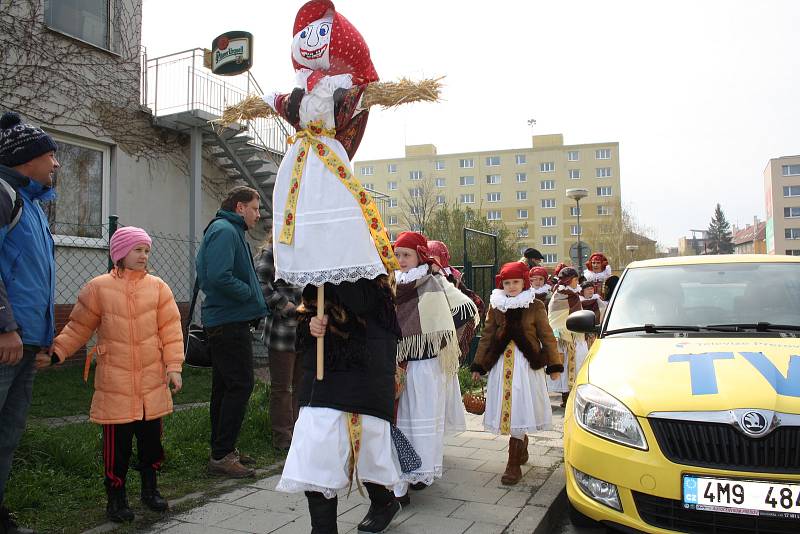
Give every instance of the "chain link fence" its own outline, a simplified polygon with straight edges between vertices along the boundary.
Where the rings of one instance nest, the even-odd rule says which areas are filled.
[[[54,222],[49,225],[56,245],[55,253],[56,267],[56,326],[58,332],[67,321],[80,290],[89,280],[110,270],[111,266],[108,250],[110,237],[117,228],[125,226],[123,221],[117,221],[113,215],[105,225],[80,225],[68,223]],[[150,273],[163,279],[171,288],[184,320],[188,314],[194,279],[194,265],[192,255],[199,247],[200,243],[194,243],[186,236],[148,231],[153,241],[148,267]],[[264,320],[252,332],[254,357],[263,359],[267,357],[267,347],[263,337]],[[201,291],[191,321],[200,324],[200,311],[203,295]]]

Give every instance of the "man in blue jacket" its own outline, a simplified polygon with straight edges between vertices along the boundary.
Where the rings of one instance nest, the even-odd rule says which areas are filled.
[[[54,307],[55,273],[54,246],[47,219],[39,203],[54,199],[53,174],[60,166],[55,157],[57,146],[53,139],[39,128],[22,122],[18,114],[8,112],[0,118],[0,179],[6,183],[0,185],[0,532],[17,533],[32,532],[17,526],[2,503],[14,453],[24,430],[31,400],[36,354],[50,346],[54,335]]]
[[[245,232],[253,228],[260,218],[259,208],[260,198],[256,191],[248,187],[237,187],[231,190],[206,231],[196,259],[197,278],[205,297],[202,306],[202,320],[208,339],[213,371],[210,407],[211,429],[211,456],[208,466],[209,473],[238,478],[252,476],[255,470],[242,464],[251,462],[250,458],[240,454],[236,444],[254,383],[251,325],[265,316],[267,310],[254,267],[250,248],[245,239]]]

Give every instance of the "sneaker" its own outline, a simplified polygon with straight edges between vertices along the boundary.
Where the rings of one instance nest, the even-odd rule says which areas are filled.
[[[221,459],[216,460],[212,457],[209,461],[208,466],[208,471],[210,475],[224,476],[230,478],[242,478],[253,477],[256,472],[252,469],[244,466],[239,460],[234,450]]]
[[[33,530],[21,527],[18,526],[14,519],[12,514],[4,507],[0,507],[0,528],[2,533],[15,534],[34,534]]]
[[[235,453],[240,463],[245,466],[254,466],[258,463],[254,458],[246,454],[241,453],[238,448],[234,450],[234,454]]]

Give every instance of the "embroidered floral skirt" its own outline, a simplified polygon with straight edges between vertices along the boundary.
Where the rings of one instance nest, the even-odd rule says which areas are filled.
[[[327,499],[334,497],[338,491],[350,485],[348,471],[351,449],[347,413],[330,408],[302,407],[294,430],[292,442],[277,490],[290,493],[308,491],[322,492]],[[400,479],[400,468],[391,436],[390,425],[387,421],[372,416],[361,415],[362,433],[356,473],[361,481],[379,484],[393,490],[398,486]],[[357,486],[354,479],[353,490]]]
[[[514,348],[514,364],[510,390],[511,394],[510,435],[521,438],[524,434],[550,429],[552,422],[552,411],[546,382],[550,380],[546,375],[544,369],[533,370],[521,352]],[[503,413],[504,381],[504,359],[500,358],[489,373],[486,395],[486,410],[484,416],[484,430],[500,435]]]

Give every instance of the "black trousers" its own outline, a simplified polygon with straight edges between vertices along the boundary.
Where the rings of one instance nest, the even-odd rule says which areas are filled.
[[[250,397],[254,387],[254,371],[252,345],[249,322],[239,322],[206,328],[212,363],[212,388],[210,404],[211,434],[211,449],[212,457],[218,460],[224,457],[235,449]]]
[[[138,458],[137,469],[159,469],[164,458],[164,452],[161,441],[161,437],[163,429],[161,418],[148,421],[139,421],[123,424],[115,424],[103,425],[103,451],[105,483],[106,488],[117,488],[124,487],[129,466],[133,438],[136,438]]]

